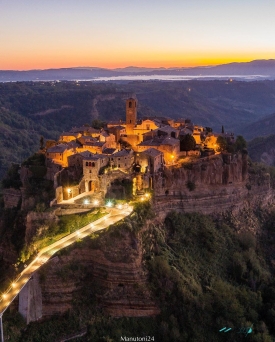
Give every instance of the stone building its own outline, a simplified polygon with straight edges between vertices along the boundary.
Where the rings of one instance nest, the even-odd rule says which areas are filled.
[[[100,187],[99,174],[102,168],[107,166],[109,164],[109,160],[108,156],[100,154],[89,154],[91,155],[86,154],[83,159],[83,177],[85,184],[85,190],[86,192],[91,191],[95,192],[99,191]]]
[[[134,133],[134,128],[136,124],[137,120],[137,100],[133,98],[131,98],[126,100],[126,134],[129,135],[133,135]]]
[[[124,149],[124,150],[119,151],[111,155],[109,161],[110,159],[110,166],[113,168],[128,169],[132,167],[134,162],[134,154],[133,150]]]
[[[163,168],[164,164],[164,153],[154,148],[149,148],[143,152],[139,153],[136,154],[136,164],[141,166],[140,167],[140,172],[144,173],[148,172],[152,174],[159,171],[159,170]]]
[[[65,142],[75,141],[76,139],[81,137],[81,134],[79,133],[68,132],[64,132],[60,135],[59,140]]]
[[[87,136],[96,137],[94,138],[98,137],[100,133],[100,129],[96,129],[92,127],[88,126],[83,126],[79,127],[73,127],[70,131],[70,132],[75,133],[79,133],[83,136]]]
[[[51,148],[47,149],[46,155],[47,159],[62,166],[63,167],[67,167],[68,165],[68,157],[75,153],[74,148],[69,145],[65,144],[58,144],[58,145],[50,147]]]
[[[166,165],[172,165],[177,160],[180,150],[180,143],[179,139],[177,139],[169,137],[156,137],[150,140],[146,140],[142,142],[137,146],[138,152],[143,152],[149,148],[153,148],[158,150],[162,152],[164,156],[164,160]]]
[[[107,131],[103,130],[100,133],[99,138],[99,142],[104,142],[105,144],[105,148],[115,148],[117,147],[116,136],[114,134],[106,132]]]

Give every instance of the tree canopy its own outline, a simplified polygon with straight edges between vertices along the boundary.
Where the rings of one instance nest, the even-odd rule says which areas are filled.
[[[196,145],[196,142],[193,136],[189,134],[188,134],[181,136],[180,141],[180,151],[187,151],[194,150]]]
[[[224,137],[220,136],[217,139],[218,151],[221,152],[226,151],[228,146],[227,140]]]

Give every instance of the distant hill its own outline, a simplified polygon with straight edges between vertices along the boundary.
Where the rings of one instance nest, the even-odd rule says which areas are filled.
[[[91,80],[102,77],[117,77],[133,75],[137,76],[142,75],[148,76],[153,75],[165,75],[201,77],[207,77],[214,78],[219,76],[232,77],[258,77],[261,79],[275,79],[275,59],[269,60],[257,60],[249,62],[239,63],[232,63],[214,66],[204,67],[182,68],[148,68],[131,66],[131,67],[111,69],[107,69],[95,67],[81,67],[54,69],[21,71],[11,70],[0,70],[0,82],[17,81],[35,81],[42,80],[46,81],[57,80]]]
[[[260,162],[264,163],[268,165],[275,166],[275,136],[274,134],[267,137],[260,137],[256,138],[251,141],[248,142],[248,149],[249,155],[253,161]]]
[[[261,136],[262,137],[266,137],[270,135],[275,133],[275,113],[266,116],[248,125],[247,125],[241,129],[241,132],[244,137],[249,140],[250,139]]]

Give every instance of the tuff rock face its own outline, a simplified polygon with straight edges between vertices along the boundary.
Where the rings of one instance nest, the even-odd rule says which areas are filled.
[[[40,270],[41,277],[42,299],[42,316],[45,317],[63,313],[72,308],[72,303],[75,293],[80,290],[87,281],[91,281],[92,284],[96,284],[96,290],[97,303],[106,313],[116,317],[125,316],[131,317],[148,316],[159,314],[159,309],[153,299],[147,285],[147,276],[142,265],[142,249],[139,242],[128,232],[123,232],[119,239],[114,239],[106,241],[98,246],[100,248],[92,249],[87,246],[81,249],[77,248],[71,250],[68,255],[60,256],[54,258]],[[91,292],[95,290],[95,288],[91,288]]]
[[[232,211],[237,211],[244,207],[247,202],[249,207],[254,203],[259,202],[266,204],[273,201],[272,191],[270,188],[270,178],[269,174],[263,173],[254,173],[249,167],[246,153],[239,153],[234,155],[230,154],[218,155],[201,159],[194,163],[179,168],[167,169],[164,173],[156,175],[154,181],[155,192],[154,201],[154,207],[155,211],[164,216],[171,210],[180,210],[184,212],[200,212],[206,214],[213,214],[217,212]]]

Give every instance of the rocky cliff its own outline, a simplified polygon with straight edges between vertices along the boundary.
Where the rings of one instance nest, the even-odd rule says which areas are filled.
[[[122,230],[117,238],[108,234],[104,234],[99,238],[95,240],[87,239],[75,248],[71,248],[68,254],[55,257],[46,265],[40,271],[40,275],[42,291],[42,315],[45,317],[63,313],[71,309],[76,296],[81,296],[81,289],[90,283],[90,296],[96,295],[96,307],[100,307],[104,312],[116,317],[127,316],[129,317],[150,316],[158,314],[159,310],[151,295],[146,282],[147,276],[142,264],[142,249],[139,243],[132,234],[124,230]]]
[[[246,202],[250,205],[255,202],[263,202],[268,203],[273,201],[272,191],[270,188],[270,175],[260,170],[255,171],[248,162],[247,153],[240,153],[236,154],[222,154],[200,159],[195,162],[171,169],[166,169],[163,173],[155,175],[154,182],[155,195],[154,198],[154,207],[156,211],[164,215],[171,210],[176,209],[186,212],[200,212],[206,214],[211,214],[217,212],[223,212],[229,210],[239,210],[244,207]]]

